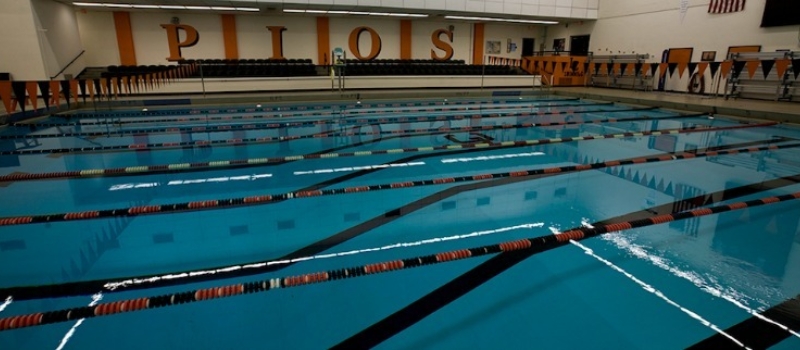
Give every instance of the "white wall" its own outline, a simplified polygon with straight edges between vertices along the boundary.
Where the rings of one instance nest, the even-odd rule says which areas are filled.
[[[430,51],[435,50],[437,54],[441,56],[445,53],[437,48],[432,44],[431,36],[434,31],[440,29],[448,29],[451,24],[454,28],[453,33],[453,43],[450,43],[454,50],[453,60],[463,60],[468,63],[470,62],[472,49],[472,25],[468,23],[447,21],[423,20],[412,20],[412,50],[411,54],[413,59],[431,59]],[[446,42],[448,38],[443,33],[440,38]]]
[[[86,51],[83,56],[85,64],[90,67],[113,65],[120,65],[120,59],[116,34],[114,29],[114,21],[112,12],[104,11],[76,11],[81,43]]]
[[[48,80],[65,68],[64,73],[75,76],[86,67],[82,57],[77,60],[67,67],[81,52],[83,48],[80,37],[78,24],[74,10],[71,6],[51,0],[31,0],[35,25],[43,30],[41,34],[41,47],[45,72]]]
[[[285,58],[309,58],[316,61],[317,55],[317,44],[316,21],[315,17],[299,16],[263,16],[241,15],[236,17],[236,26],[239,55],[242,59],[268,58],[273,56],[272,47],[272,34],[267,30],[266,26],[283,26],[287,29],[283,33],[283,52]]]
[[[5,1],[0,14],[0,49],[0,72],[10,72],[13,80],[45,80],[49,79],[44,69],[38,34],[33,14],[33,8],[29,0]]]
[[[189,59],[194,58],[217,59],[225,58],[221,18],[218,14],[201,14],[181,12],[131,12],[131,22],[133,38],[137,61],[138,65],[164,65],[169,64],[166,58],[170,55],[166,31],[160,24],[169,24],[172,17],[178,17],[181,24],[191,25],[199,32],[199,39],[196,45],[182,49],[182,57]],[[180,41],[185,40],[185,33],[181,31]],[[265,27],[264,31],[268,33]]]
[[[485,26],[484,41],[501,41],[501,54],[489,54],[484,51],[484,55],[509,58],[521,58],[522,42],[522,38],[538,38],[542,27],[529,25],[515,24],[498,24],[490,23]],[[516,51],[512,52],[508,52],[507,47],[508,38],[517,45]]]
[[[356,21],[351,17],[330,17],[330,48],[342,47],[347,53],[347,58],[355,58],[348,45],[349,36],[352,30],[358,27],[364,26],[372,28],[379,34],[382,43],[380,52],[376,59],[396,58],[400,57],[400,20],[389,18],[359,17]],[[371,38],[369,32],[363,32],[359,39],[359,49],[362,56],[369,55],[371,48]]]

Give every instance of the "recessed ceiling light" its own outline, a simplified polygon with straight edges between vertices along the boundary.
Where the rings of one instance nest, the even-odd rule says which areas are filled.
[[[104,5],[101,3],[93,3],[77,2],[73,2],[73,5],[77,6],[92,7],[101,7]]]
[[[536,24],[557,24],[560,22],[552,21],[536,20],[514,19],[497,18],[483,17],[455,16],[445,16],[445,19],[465,20],[476,21],[501,22],[515,23]]]

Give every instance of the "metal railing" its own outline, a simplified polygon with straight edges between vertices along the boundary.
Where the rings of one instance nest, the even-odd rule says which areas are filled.
[[[55,75],[50,77],[51,81],[60,75],[68,68],[80,57],[85,53],[85,50],[83,50],[74,58],[56,74]]]

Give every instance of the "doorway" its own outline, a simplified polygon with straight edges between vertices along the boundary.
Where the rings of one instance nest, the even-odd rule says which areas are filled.
[[[522,51],[521,53],[522,57],[532,56],[534,55],[535,47],[535,39],[533,38],[523,38],[522,41]]]
[[[590,35],[583,35],[579,36],[571,36],[570,45],[570,55],[577,56],[587,56],[589,51]]]

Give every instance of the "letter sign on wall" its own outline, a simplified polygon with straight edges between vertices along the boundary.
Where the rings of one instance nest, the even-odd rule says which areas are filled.
[[[267,26],[267,29],[271,32],[272,38],[272,54],[271,59],[284,59],[283,53],[282,40],[282,33],[287,29],[283,26]]]
[[[194,46],[199,40],[199,35],[196,29],[190,25],[180,24],[162,24],[161,27],[166,29],[170,55],[167,59],[169,61],[179,61],[184,59],[181,54],[181,48],[190,47]],[[179,42],[179,31],[181,30],[185,31],[186,37],[183,42]]]
[[[355,58],[364,61],[375,59],[380,54],[381,48],[381,38],[375,30],[369,27],[362,26],[354,29],[351,32],[349,36],[349,47]],[[371,39],[371,49],[369,55],[365,56],[361,55],[358,44],[360,36],[364,32],[369,32]]]
[[[438,56],[435,51],[436,50],[431,49],[431,58],[438,61],[444,61],[452,59],[454,52],[452,45],[450,45],[453,41],[453,32],[449,30],[445,29],[436,29],[432,34],[431,39],[434,46],[440,50],[444,51],[444,56]],[[442,41],[440,37],[442,34],[446,34],[449,42]]]

